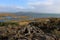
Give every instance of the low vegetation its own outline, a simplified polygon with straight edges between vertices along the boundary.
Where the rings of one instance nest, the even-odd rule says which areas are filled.
[[[18,26],[19,24],[16,22],[0,22],[0,26],[3,26],[14,25]]]
[[[26,20],[26,19],[30,17],[24,16],[17,16],[13,14],[14,15],[10,14],[0,14],[0,20],[7,20],[3,22],[0,22],[0,40],[60,40],[60,18],[38,18],[30,20]],[[5,18],[2,18],[7,16],[11,16],[13,18],[17,18],[21,19],[19,18],[23,19],[25,20],[18,20],[19,21],[15,20],[9,20]]]
[[[58,18],[38,18],[40,19],[29,20],[16,22],[11,22],[13,21],[7,22],[0,22],[0,40],[60,40],[60,19]]]

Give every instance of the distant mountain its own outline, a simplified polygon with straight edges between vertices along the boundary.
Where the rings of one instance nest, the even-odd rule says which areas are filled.
[[[29,16],[33,18],[48,18],[48,17],[55,17],[55,18],[60,18],[60,14],[54,14],[54,13],[51,13],[51,14],[50,13],[34,13],[34,12],[15,12],[15,13],[9,13],[9,14],[14,14],[18,16]],[[4,13],[5,15],[6,13]],[[1,14],[2,14],[2,13]],[[8,14],[8,13],[7,14]]]
[[[18,16],[30,16],[34,18],[41,18],[52,17],[58,18],[59,17],[60,19],[60,14],[48,13],[40,13],[28,12],[16,12],[15,14]]]
[[[39,15],[43,13],[39,13],[29,12],[17,12],[14,14],[19,15],[27,16],[32,15]]]

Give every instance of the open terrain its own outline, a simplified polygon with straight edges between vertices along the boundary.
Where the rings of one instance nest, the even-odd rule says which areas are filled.
[[[34,18],[29,20],[26,18],[31,18],[27,16],[18,16],[10,14],[0,14],[0,18],[2,18],[0,20],[4,20],[5,21],[0,21],[0,40],[60,40],[60,18]],[[19,18],[19,19],[19,20],[12,20],[8,19],[9,18],[11,17],[14,18]],[[20,20],[21,19],[22,19],[24,20]],[[7,18],[5,17],[9,17]]]

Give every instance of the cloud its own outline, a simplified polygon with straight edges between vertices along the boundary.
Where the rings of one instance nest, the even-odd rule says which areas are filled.
[[[45,5],[49,5],[53,3],[52,0],[44,0],[46,1],[42,0],[44,1],[38,0],[33,1],[35,0],[32,1],[32,0],[31,1],[27,3],[30,5],[42,5],[40,4]]]
[[[27,0],[26,4],[24,5],[26,6],[21,6],[22,4],[21,5],[17,5],[5,6],[0,6],[0,12],[3,8],[3,10],[16,11],[25,11],[29,12],[27,11],[33,12],[46,13],[60,13],[60,0]],[[22,0],[24,1],[26,0]]]
[[[21,11],[25,8],[21,6],[15,6],[17,5],[11,6],[7,6],[3,5],[5,6],[1,5],[0,6],[0,12],[14,12]]]
[[[28,7],[29,5],[31,9],[33,6],[33,9],[34,7],[33,12],[37,12],[42,13],[40,12],[45,13],[60,13],[60,0],[42,0],[44,1],[40,0],[34,0],[36,1],[32,0],[34,1],[30,0],[32,1],[28,2]]]

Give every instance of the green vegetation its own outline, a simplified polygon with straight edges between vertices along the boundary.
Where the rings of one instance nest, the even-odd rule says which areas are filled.
[[[19,25],[18,22],[0,22],[0,26],[5,26],[9,25],[13,26],[14,25],[18,26]]]
[[[15,20],[8,20],[8,19],[2,17],[5,17],[5,16],[10,16],[14,18],[17,18],[16,16],[10,15],[8,13],[7,15],[0,15],[0,18],[1,18],[0,20],[3,19],[3,20],[7,20],[5,22],[0,22],[0,38],[1,38],[1,40],[4,40],[4,37],[6,40],[9,39],[9,40],[18,40],[19,39],[19,40],[27,40],[28,37],[28,40],[32,39],[31,40],[35,40],[37,38],[37,40],[43,40],[44,39],[44,40],[47,39],[47,40],[51,40],[54,39],[54,40],[60,40],[59,38],[60,38],[60,18],[37,18],[32,20],[19,20],[19,21],[16,20],[16,21]],[[22,18],[22,19],[29,18],[25,16],[21,16],[21,17],[19,16],[18,18]],[[42,35],[42,36],[41,35]],[[48,38],[47,38],[48,37]],[[45,39],[44,39],[45,38]]]

